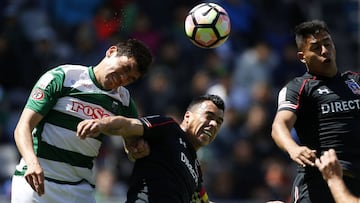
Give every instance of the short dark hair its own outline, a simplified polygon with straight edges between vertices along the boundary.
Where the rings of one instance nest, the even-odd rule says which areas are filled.
[[[120,56],[134,57],[138,65],[138,71],[143,75],[147,72],[148,72],[149,67],[152,62],[153,58],[150,49],[142,42],[136,39],[130,38],[132,39],[129,39],[125,42],[121,42],[116,45],[118,49],[117,55]]]
[[[295,38],[296,44],[298,49],[301,49],[303,44],[304,40],[305,39],[311,35],[315,34],[321,31],[324,31],[330,34],[327,24],[323,21],[319,20],[313,20],[311,21],[307,21],[300,24],[295,27]]]
[[[222,98],[216,95],[208,94],[206,95],[204,95],[194,98],[191,102],[188,107],[188,111],[189,110],[195,105],[208,100],[213,102],[217,107],[218,108],[224,111],[225,110],[225,106],[224,102]]]

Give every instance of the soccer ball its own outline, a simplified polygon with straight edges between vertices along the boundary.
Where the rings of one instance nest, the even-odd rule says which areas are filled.
[[[222,7],[217,4],[213,3],[201,3],[196,6],[190,10],[185,20],[185,31],[186,35],[192,43],[201,48],[214,48],[219,46],[225,42],[229,36],[231,27],[230,23],[230,19],[226,11]]]

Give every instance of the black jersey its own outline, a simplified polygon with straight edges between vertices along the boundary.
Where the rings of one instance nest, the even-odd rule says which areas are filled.
[[[302,145],[308,146],[309,148],[317,150],[319,156],[323,152],[331,148],[335,149],[345,172],[360,177],[360,89],[359,82],[360,74],[352,72],[346,72],[341,74],[339,72],[334,78],[328,78],[316,76],[306,73],[302,76],[291,81],[280,91],[278,101],[278,111],[285,110],[289,110],[293,112],[298,116],[294,127]]]
[[[155,116],[145,117],[140,119],[144,126],[144,138],[149,144],[151,151],[149,155],[141,159],[136,160],[130,182],[130,186],[127,197],[127,203],[137,202],[163,203],[179,203],[190,202],[193,194],[200,189],[202,180],[200,167],[195,150],[188,141],[184,132],[176,122],[172,118]]]

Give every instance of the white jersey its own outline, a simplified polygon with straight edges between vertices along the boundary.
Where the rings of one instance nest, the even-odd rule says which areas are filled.
[[[96,138],[91,138],[83,140],[79,139],[76,135],[77,124],[84,119],[92,119],[101,118],[114,115],[122,115],[130,117],[137,117],[138,115],[135,105],[126,88],[120,86],[117,90],[109,91],[103,90],[97,82],[94,75],[93,68],[77,65],[63,65],[49,71],[43,75],[35,85],[25,107],[45,116],[33,131],[34,150],[38,157],[42,166],[46,180],[62,184],[76,184],[85,181],[94,186],[94,176],[93,172],[94,160],[98,155],[103,135]],[[22,159],[16,168],[15,175],[23,175],[27,169],[24,160]]]

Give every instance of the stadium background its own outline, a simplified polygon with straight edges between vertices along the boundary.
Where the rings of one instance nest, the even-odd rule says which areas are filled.
[[[210,198],[220,203],[252,203],[270,200],[288,201],[295,168],[289,158],[274,145],[270,135],[272,119],[276,110],[277,91],[291,78],[302,74],[306,68],[296,59],[292,28],[299,22],[310,19],[323,19],[328,23],[337,47],[338,63],[340,70],[360,71],[359,43],[360,9],[358,0],[224,0],[212,1],[220,4],[228,11],[232,24],[232,32],[226,43],[218,49],[210,50],[197,48],[186,38],[183,29],[184,18],[189,9],[200,2],[192,0],[58,0],[0,0],[0,198],[0,202],[7,202],[10,192],[10,177],[19,158],[13,139],[13,130],[32,86],[42,73],[57,65],[67,63],[90,65],[95,65],[103,56],[107,47],[118,40],[134,37],[144,41],[153,51],[155,58],[152,71],[144,79],[129,87],[142,115],[155,114],[167,114],[173,116],[180,121],[185,107],[193,96],[209,92],[221,95],[225,100],[227,107],[225,122],[217,140],[207,148],[198,152],[203,165],[205,182]],[[127,159],[123,151],[121,139],[109,138],[105,143],[97,162],[99,182],[96,196],[99,201],[104,203],[122,202],[132,165]]]

